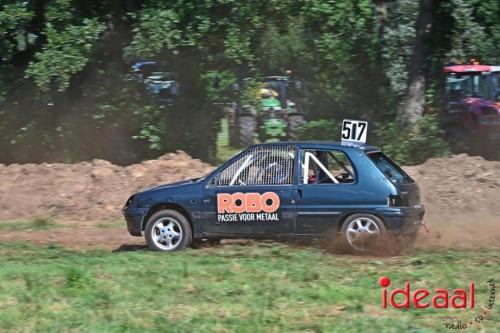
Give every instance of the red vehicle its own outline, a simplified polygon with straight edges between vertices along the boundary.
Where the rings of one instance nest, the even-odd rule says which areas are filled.
[[[498,154],[500,145],[500,66],[493,66],[473,64],[471,65],[456,65],[444,67],[443,71],[447,74],[446,97],[446,127],[450,141],[455,152],[466,152],[483,155],[487,157],[493,157]]]

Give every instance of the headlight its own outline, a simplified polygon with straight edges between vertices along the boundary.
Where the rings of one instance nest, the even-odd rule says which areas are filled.
[[[135,197],[135,195],[133,195],[128,198],[123,208],[123,212],[124,211],[133,204]]]

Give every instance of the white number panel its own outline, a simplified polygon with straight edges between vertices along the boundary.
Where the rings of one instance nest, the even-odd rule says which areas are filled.
[[[342,125],[341,142],[349,142],[366,143],[367,134],[368,122],[364,121],[344,119]]]

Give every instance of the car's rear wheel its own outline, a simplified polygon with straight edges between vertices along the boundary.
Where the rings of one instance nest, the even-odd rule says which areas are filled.
[[[192,240],[192,232],[190,224],[184,215],[174,210],[161,210],[151,216],[148,221],[146,226],[145,235],[146,243],[151,250],[169,252],[181,250],[189,246]]]
[[[368,253],[380,249],[381,246],[387,238],[387,234],[386,229],[382,221],[374,215],[361,213],[363,214],[354,214],[348,217],[344,222],[342,226],[341,232],[345,248],[350,252],[357,253]]]

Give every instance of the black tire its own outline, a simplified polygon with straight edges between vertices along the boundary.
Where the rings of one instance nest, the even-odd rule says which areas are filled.
[[[359,254],[377,253],[382,250],[385,253],[392,253],[395,249],[392,241],[383,222],[377,217],[371,214],[363,213],[356,213],[346,218],[342,225],[341,232],[341,237],[343,249],[350,253]],[[378,236],[371,235],[368,231],[362,231],[367,227],[373,231],[378,230]],[[358,221],[364,227],[359,229],[359,234],[350,228],[358,226]]]
[[[304,123],[305,125],[305,120],[303,116],[298,114],[294,115],[292,115],[288,116],[288,138],[291,140],[297,140],[299,135],[298,130]]]
[[[189,246],[192,241],[192,232],[191,227],[186,217],[177,211],[167,209],[156,212],[149,218],[145,230],[145,239],[148,246],[151,250],[157,251],[172,252],[182,250]],[[153,238],[153,232],[158,236],[165,237],[169,237],[170,241],[158,241]],[[170,224],[171,221],[173,226],[174,227],[164,226],[165,230],[161,230],[158,225],[162,223],[166,223]],[[180,235],[177,238],[174,234],[174,232]],[[170,243],[172,247],[169,247],[169,242],[175,242],[175,244]],[[165,236],[160,234],[165,231]]]
[[[254,136],[257,129],[257,121],[255,117],[250,115],[244,115],[240,116],[237,116],[236,126],[237,125],[238,138],[237,142],[240,147],[246,147],[254,143]]]

